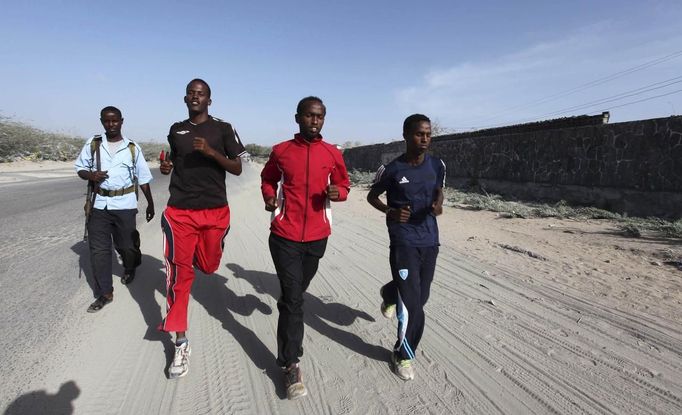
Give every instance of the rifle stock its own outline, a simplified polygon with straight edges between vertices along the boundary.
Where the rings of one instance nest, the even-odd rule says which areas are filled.
[[[96,188],[96,184],[92,181],[88,181],[86,199],[84,206],[85,221],[84,230],[83,241],[87,241],[88,231],[88,225],[89,221],[95,201],[97,193]]]
[[[99,186],[99,182],[88,180],[86,199],[84,207],[85,215],[85,225],[83,241],[87,240],[88,223],[94,206]],[[101,169],[100,148],[102,139],[100,135],[95,135],[91,141],[90,147],[91,157],[91,172],[94,161],[97,161],[94,165],[96,171],[100,171]]]

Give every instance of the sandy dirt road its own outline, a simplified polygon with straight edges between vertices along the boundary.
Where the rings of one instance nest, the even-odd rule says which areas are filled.
[[[536,259],[490,245],[495,236],[474,221],[473,213],[447,207],[439,220],[443,242],[427,312],[427,325],[417,358],[417,379],[403,383],[389,371],[388,359],[397,326],[380,315],[378,289],[389,278],[387,238],[383,217],[365,202],[366,191],[354,188],[347,203],[334,204],[334,228],[325,257],[305,299],[306,327],[302,365],[309,395],[293,403],[286,400],[275,358],[276,302],[279,289],[267,248],[269,214],[263,210],[259,194],[258,165],[249,165],[241,177],[228,179],[228,193],[233,217],[220,270],[211,276],[198,275],[193,288],[188,336],[193,348],[188,376],[169,382],[165,370],[172,347],[170,336],[156,331],[164,301],[159,213],[167,198],[167,179],[159,176],[153,184],[158,216],[150,223],[139,223],[144,259],[134,284],[124,287],[115,276],[115,301],[96,314],[84,313],[92,295],[85,276],[78,280],[79,268],[88,269],[87,251],[80,241],[83,183],[75,177],[0,174],[2,245],[0,251],[2,358],[5,371],[0,389],[0,409],[13,413],[147,414],[682,414],[682,324],[679,313],[680,278],[677,270],[656,271],[670,280],[628,286],[632,304],[640,291],[648,307],[629,305],[612,292],[601,296],[600,285],[616,286],[608,273],[588,275],[581,271],[586,259]],[[539,231],[501,235],[513,241],[545,241]],[[35,197],[35,204],[17,202]]]

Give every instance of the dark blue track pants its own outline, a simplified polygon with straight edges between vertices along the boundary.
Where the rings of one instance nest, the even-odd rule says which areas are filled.
[[[398,321],[398,339],[394,347],[394,351],[400,359],[415,359],[416,351],[424,330],[425,321],[424,306],[429,298],[431,284],[433,280],[439,247],[417,247],[391,246],[389,257],[392,275],[392,281],[382,287],[382,294],[384,302],[388,304],[396,304],[396,310]]]

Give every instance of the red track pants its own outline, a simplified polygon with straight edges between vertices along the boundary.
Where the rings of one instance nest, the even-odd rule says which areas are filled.
[[[187,312],[190,292],[195,275],[194,266],[205,274],[210,274],[216,271],[219,266],[224,245],[224,239],[229,230],[230,218],[230,211],[228,206],[208,209],[183,209],[167,206],[162,217],[163,242],[166,271],[166,289],[167,315],[159,326],[159,330],[170,332],[182,332],[187,330]]]

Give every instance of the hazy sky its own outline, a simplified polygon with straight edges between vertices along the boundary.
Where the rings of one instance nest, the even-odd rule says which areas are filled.
[[[677,0],[665,1],[453,1],[378,0],[350,1],[115,1],[2,1],[0,35],[0,114],[44,129],[86,137],[100,132],[99,111],[104,105],[117,105],[124,112],[124,134],[135,141],[164,140],[171,124],[188,116],[182,100],[186,83],[195,76],[205,79],[213,87],[211,114],[232,122],[245,143],[270,144],[289,138],[297,129],[293,116],[299,98],[315,94],[326,102],[328,113],[323,133],[330,142],[381,142],[399,138],[404,117],[418,111],[457,131],[611,110],[611,122],[660,117],[682,113],[682,3]]]

